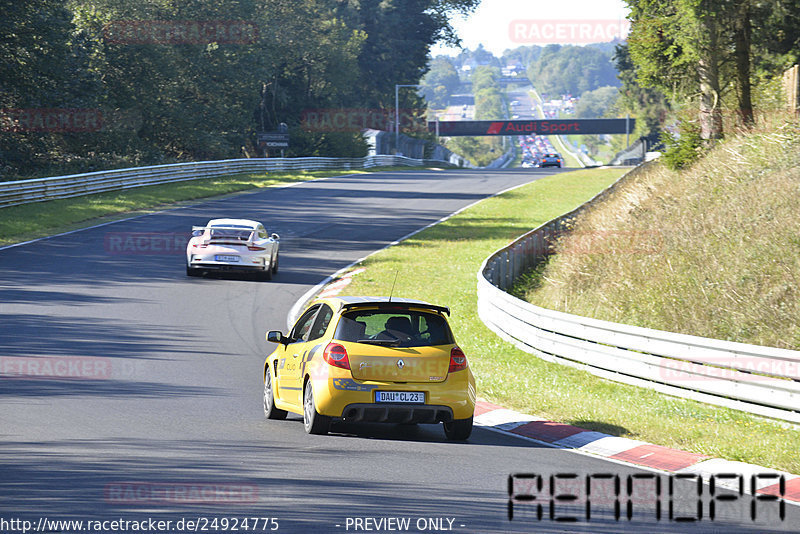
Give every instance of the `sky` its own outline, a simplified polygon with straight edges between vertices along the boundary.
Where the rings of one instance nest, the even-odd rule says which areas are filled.
[[[556,42],[563,44],[585,44],[589,42],[603,42],[598,38],[619,31],[620,24],[624,22],[628,10],[623,0],[483,0],[473,14],[466,18],[456,15],[451,20],[465,48],[474,49],[480,44],[499,57],[504,50],[520,46]],[[436,46],[432,51],[433,56],[442,54],[455,55],[461,50]]]

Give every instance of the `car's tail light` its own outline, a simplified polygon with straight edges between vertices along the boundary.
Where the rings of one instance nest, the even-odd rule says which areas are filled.
[[[251,251],[262,251],[267,249],[264,247],[257,246],[253,245],[249,245],[247,248]]]
[[[329,365],[350,370],[349,358],[346,350],[342,345],[335,343],[329,343],[324,350],[323,354],[323,358]]]
[[[467,367],[467,359],[463,352],[458,346],[451,348],[450,363],[448,372],[450,373],[466,369]]]

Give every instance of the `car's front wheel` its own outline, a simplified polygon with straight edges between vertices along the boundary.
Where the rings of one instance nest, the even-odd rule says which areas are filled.
[[[313,397],[313,389],[310,379],[306,384],[304,391],[303,400],[304,404],[303,421],[306,432],[310,434],[327,434],[330,424],[330,417],[319,414],[316,409]]]
[[[447,422],[443,423],[446,438],[450,440],[465,440],[469,438],[471,434],[473,425],[473,417],[469,417],[468,419],[458,419],[451,422]]]
[[[264,380],[263,407],[265,415],[267,419],[285,419],[287,415],[287,411],[276,408],[274,402],[274,394],[272,384],[271,370],[267,370]]]

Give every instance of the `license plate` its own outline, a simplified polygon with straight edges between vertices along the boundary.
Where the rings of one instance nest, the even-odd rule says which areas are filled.
[[[425,404],[425,396],[424,392],[403,392],[381,391],[376,391],[375,396],[375,402],[379,403],[383,402],[398,403],[416,403]]]
[[[241,259],[240,258],[239,256],[227,255],[216,255],[215,257],[215,261],[226,262],[237,262]]]

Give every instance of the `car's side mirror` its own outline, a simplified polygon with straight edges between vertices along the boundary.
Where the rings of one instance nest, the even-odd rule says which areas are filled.
[[[272,233],[271,236],[272,239],[277,241],[278,240],[280,239],[279,235],[276,233]]]
[[[284,337],[280,331],[269,331],[266,335],[267,341],[274,343],[281,343],[288,342],[288,338]]]

